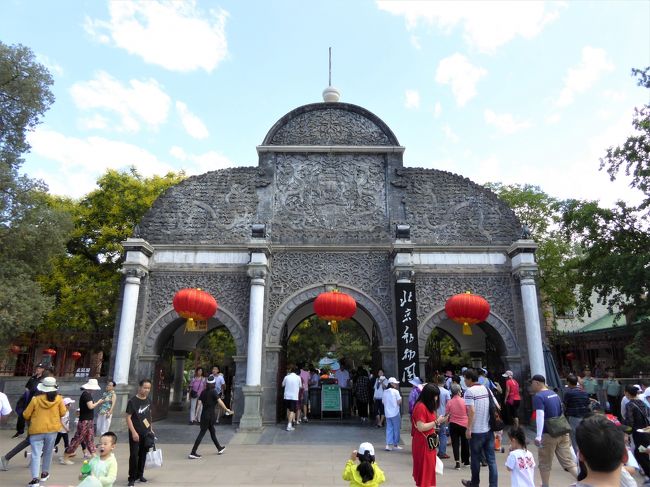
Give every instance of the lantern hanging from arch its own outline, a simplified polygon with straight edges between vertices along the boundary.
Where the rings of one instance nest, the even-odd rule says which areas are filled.
[[[333,333],[338,333],[338,322],[349,319],[355,314],[357,305],[355,300],[350,296],[335,289],[333,290],[319,294],[314,302],[314,310],[317,316],[322,319],[328,321]]]
[[[72,359],[76,361],[80,359],[82,355],[79,351],[75,351],[71,353],[71,355]]]
[[[43,354],[48,355],[51,357],[54,357],[57,353],[58,352],[54,349],[52,348],[48,348],[43,350]]]
[[[573,352],[568,352],[565,357],[568,361],[572,361],[576,359],[576,354]]]
[[[203,331],[207,331],[208,327],[207,320],[216,313],[218,306],[216,299],[208,293],[198,288],[186,288],[178,291],[173,298],[173,307],[179,315],[187,320],[185,328],[185,332]]]
[[[455,295],[449,298],[445,305],[445,311],[450,319],[458,323],[463,325],[462,333],[465,335],[472,335],[472,331],[470,326],[485,321],[489,315],[490,309],[489,303],[481,296],[468,292]]]
[[[21,347],[17,345],[14,344],[10,346],[9,350],[11,354],[18,355],[21,351]]]

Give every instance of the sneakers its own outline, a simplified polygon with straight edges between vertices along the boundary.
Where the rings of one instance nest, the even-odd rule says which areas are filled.
[[[202,456],[197,453],[190,453],[188,456],[189,459],[200,459],[201,457]]]
[[[49,472],[43,472],[41,475],[41,479],[40,477],[41,482],[44,482],[48,480],[50,476]]]
[[[9,463],[5,456],[1,456],[3,457],[0,457],[0,470],[4,471],[8,471],[8,463]]]
[[[130,487],[134,487],[135,485],[135,481],[128,481],[128,482],[127,486]]]
[[[399,445],[395,445],[394,449],[399,450],[404,450],[402,449],[404,448]]]
[[[461,484],[466,487],[474,487],[474,484],[471,483],[471,480],[461,480]]]
[[[37,478],[33,478],[27,485],[29,486],[27,487],[40,487],[40,479]]]
[[[384,449],[386,451],[392,451],[392,448],[388,445],[386,445]]]
[[[224,450],[225,452],[226,447],[224,446],[221,447],[217,449],[217,454],[219,455],[223,454]]]
[[[23,435],[25,433],[23,432],[17,432],[10,438],[14,439],[19,437]]]
[[[74,465],[74,462],[65,458],[66,457],[63,456],[59,457],[59,464],[64,465]]]
[[[286,431],[293,431],[296,429],[293,426],[289,425],[286,427]]]
[[[307,417],[305,417],[302,419],[303,423],[307,423],[309,422]]]
[[[455,466],[454,468],[455,470],[459,470],[461,469],[460,462],[455,462]]]

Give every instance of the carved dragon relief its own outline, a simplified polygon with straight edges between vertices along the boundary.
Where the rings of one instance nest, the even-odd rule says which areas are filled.
[[[279,154],[276,161],[276,185],[274,195],[274,236],[300,239],[304,238],[321,239],[326,241],[375,240],[387,237],[386,192],[384,180],[383,157],[375,155],[329,154],[291,155]]]

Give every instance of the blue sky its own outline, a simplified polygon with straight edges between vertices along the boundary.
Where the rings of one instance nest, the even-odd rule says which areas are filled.
[[[328,75],[328,46],[333,47],[333,83],[341,92],[343,101],[363,106],[385,120],[405,148],[405,165],[449,170],[479,182],[535,183],[554,196],[599,199],[607,205],[616,199],[639,200],[623,181],[612,183],[598,169],[599,159],[610,145],[622,142],[631,131],[632,108],[648,102],[648,95],[630,75],[631,68],[650,66],[650,1],[509,2],[302,1],[189,1],[179,2],[31,1],[5,0],[0,3],[0,41],[9,44],[21,43],[30,47],[54,75],[56,102],[36,131],[29,135],[32,148],[22,170],[47,182],[52,192],[78,197],[93,189],[96,178],[107,169],[135,165],[145,175],[183,169],[190,175],[234,165],[257,165],[256,147],[276,120],[299,105],[321,101]]]

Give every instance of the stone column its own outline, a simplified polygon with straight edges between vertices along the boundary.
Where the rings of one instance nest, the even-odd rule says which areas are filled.
[[[132,354],[132,350],[141,279],[148,273],[149,258],[153,253],[153,249],[144,239],[134,238],[128,238],[123,244],[126,254],[126,258],[121,270],[126,277],[124,287],[122,308],[120,318],[119,330],[114,370],[114,381],[118,384],[128,384]]]
[[[537,244],[531,240],[519,240],[512,245],[508,251],[512,261],[513,275],[519,280],[521,293],[530,369],[530,376],[537,374],[546,375],[543,352],[542,329],[540,318],[538,296],[535,280],[538,268],[535,259],[534,254]]]
[[[174,351],[175,368],[174,377],[172,403],[170,405],[170,410],[181,411],[183,410],[183,379],[185,367],[185,360],[188,354],[186,351]]]
[[[252,251],[247,273],[251,278],[251,282],[248,333],[247,367],[246,374],[246,384],[243,388],[244,398],[244,412],[240,422],[240,430],[258,430],[262,428],[261,405],[261,381],[263,342],[264,318],[265,287],[266,283],[265,279],[268,271],[268,259],[266,253],[262,251]]]

